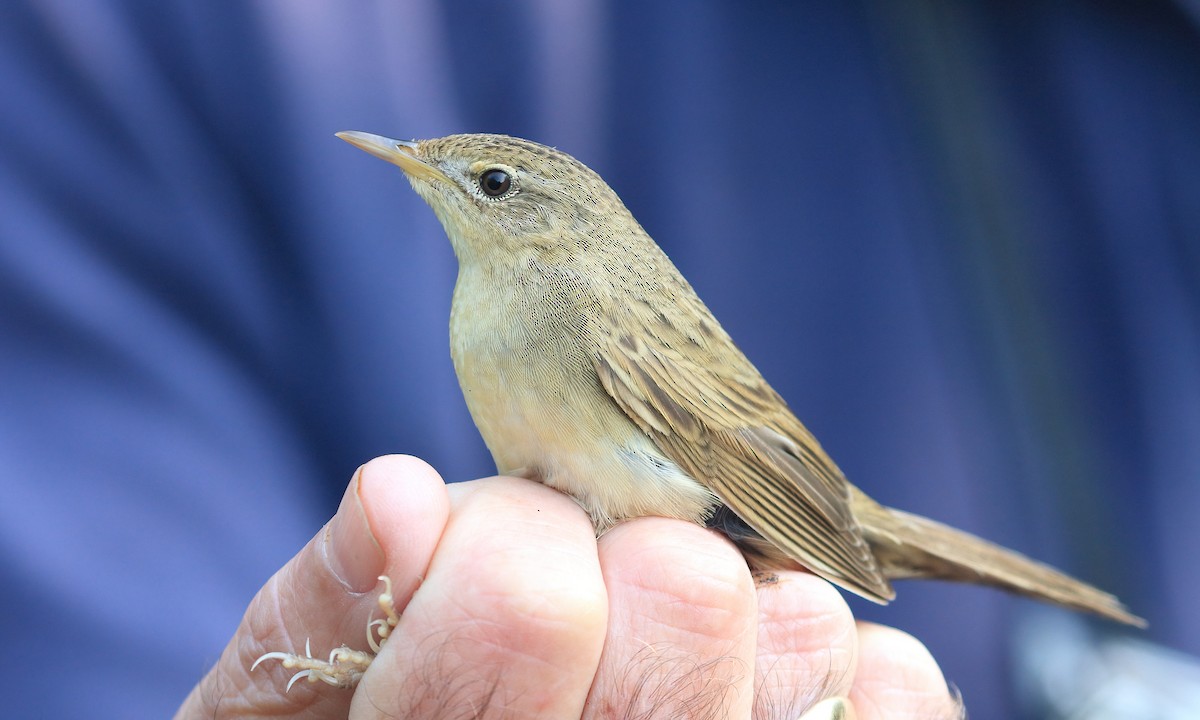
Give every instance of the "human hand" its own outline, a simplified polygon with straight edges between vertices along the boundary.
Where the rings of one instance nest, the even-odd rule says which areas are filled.
[[[446,486],[431,467],[412,457],[392,456],[372,460],[355,474],[335,517],[257,594],[221,659],[185,700],[176,717],[385,717],[653,718],[795,718],[816,701],[833,696],[849,696],[860,718],[959,717],[933,657],[917,640],[890,628],[855,622],[843,599],[829,583],[805,572],[779,572],[776,580],[756,585],[735,546],[716,534],[686,522],[651,517],[623,523],[596,542],[588,516],[568,497],[531,481],[499,477]],[[284,693],[291,672],[272,662],[250,671],[253,660],[270,651],[300,651],[308,639],[323,652],[343,644],[365,650],[367,620],[378,615],[376,576],[390,575],[399,623],[353,692],[301,681]]]

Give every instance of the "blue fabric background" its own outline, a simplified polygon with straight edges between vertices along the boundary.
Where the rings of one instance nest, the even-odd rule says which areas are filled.
[[[335,140],[333,132],[352,128],[405,138],[491,130],[558,145],[600,171],[683,270],[731,333],[856,483],[882,501],[952,523],[1053,562],[1118,593],[1153,623],[1148,636],[1188,652],[1200,652],[1200,561],[1200,131],[1200,15],[1194,2],[829,2],[388,2],[11,0],[0,5],[0,630],[6,655],[22,659],[4,689],[21,716],[164,717],[217,657],[254,591],[318,529],[358,463],[387,452],[418,454],[455,482],[494,470],[465,410],[448,357],[446,327],[455,262],[439,225],[396,170]],[[1014,624],[1033,606],[990,590],[908,582],[888,609],[854,601],[860,615],[908,629],[929,645],[978,717],[1015,717],[1011,663]]]

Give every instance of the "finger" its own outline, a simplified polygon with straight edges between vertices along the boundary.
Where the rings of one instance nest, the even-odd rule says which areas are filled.
[[[924,645],[910,635],[894,628],[863,622],[859,622],[859,656],[854,685],[850,695],[860,720],[919,718],[925,720],[932,718],[949,720],[964,717],[960,705],[950,694],[939,666]]]
[[[372,460],[356,472],[335,515],[300,552],[272,577],[255,597],[221,659],[187,699],[176,717],[214,717],[219,706],[222,715],[259,714],[280,717],[345,717],[352,693],[300,682],[289,692],[283,692],[293,672],[274,662],[264,662],[251,673],[251,664],[265,653],[281,651],[303,654],[309,640],[317,657],[342,644],[366,650],[366,624],[378,609],[376,579],[387,567],[396,583],[397,606],[402,609],[429,563],[448,516],[448,500],[444,484],[436,472],[419,459],[403,456],[390,456]]]
[[[490,717],[551,718],[578,717],[597,666],[605,632],[607,601],[598,562],[593,528],[586,514],[568,497],[534,482],[512,478],[491,478],[451,486],[452,512],[428,574],[355,695],[350,717]]]
[[[835,695],[846,695],[852,686],[857,662],[858,633],[852,613],[842,596],[832,584],[810,573],[799,571],[775,571],[768,580],[758,582],[759,631],[755,678],[755,697],[754,718],[764,720],[772,718],[794,718],[818,702]]]
[[[731,543],[694,524],[660,518],[644,518],[619,525],[600,539],[600,559],[609,596],[609,633],[584,718],[635,717],[680,717],[749,718],[751,709],[756,620],[754,585],[744,559]]]

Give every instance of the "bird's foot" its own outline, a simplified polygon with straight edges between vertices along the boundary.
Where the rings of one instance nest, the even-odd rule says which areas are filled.
[[[354,650],[345,645],[332,651],[327,661],[312,657],[310,644],[306,640],[305,655],[301,656],[292,653],[278,652],[267,653],[258,658],[251,667],[251,672],[264,660],[280,660],[284,668],[300,670],[288,682],[285,690],[290,690],[295,683],[303,679],[313,682],[320,681],[341,688],[347,689],[355,687],[398,623],[400,617],[393,607],[392,583],[388,576],[380,576],[386,587],[377,600],[386,617],[371,620],[367,626],[367,642],[371,652]]]

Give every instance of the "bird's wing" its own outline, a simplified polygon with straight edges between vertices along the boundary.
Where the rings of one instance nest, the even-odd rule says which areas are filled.
[[[667,322],[667,328],[639,335],[607,333],[597,338],[592,360],[601,384],[619,407],[656,442],[659,448],[695,479],[705,484],[731,509],[763,537],[799,563],[836,584],[880,603],[895,596],[877,563],[850,508],[850,487],[838,468],[780,398],[719,328],[705,340],[696,333],[672,332]],[[712,354],[701,349],[703,345],[727,346],[735,362],[729,363],[729,353],[720,353],[725,362],[698,363],[692,356],[708,359]],[[686,343],[694,344],[688,354],[678,351]]]

